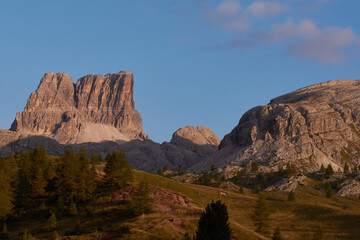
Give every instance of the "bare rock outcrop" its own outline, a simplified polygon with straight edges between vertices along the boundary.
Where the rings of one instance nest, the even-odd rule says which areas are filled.
[[[308,185],[308,178],[305,176],[293,176],[289,178],[284,178],[282,179],[278,182],[273,185],[272,185],[265,189],[265,191],[282,191],[289,192],[294,191],[299,187],[297,186]]]
[[[344,197],[347,196],[360,196],[360,181],[359,177],[358,179],[350,179],[346,180],[340,185],[340,189],[339,190],[336,194],[338,196]]]
[[[175,144],[177,143],[182,144],[180,143],[184,140],[188,140],[197,145],[207,145],[218,146],[220,143],[220,139],[210,128],[201,126],[193,127],[195,126],[188,126],[186,127],[178,129],[176,132],[175,131],[170,142]]]
[[[133,73],[123,71],[115,74],[99,75],[88,75],[79,79],[75,85],[73,79],[64,73],[46,73],[42,79],[36,91],[31,94],[23,112],[18,112],[10,130],[23,135],[39,135],[49,137],[54,139],[60,143],[64,144],[88,142],[98,142],[108,140],[123,140],[128,141],[132,139],[145,139],[142,127],[142,120],[140,115],[135,109],[133,95],[133,90],[134,84]]]
[[[319,170],[321,166],[331,164],[335,171],[342,170],[346,162],[350,166],[359,165],[360,161],[360,80],[335,80],[306,87],[271,100],[269,104],[255,107],[244,114],[235,128],[223,138],[219,146],[219,152],[202,163],[191,169],[204,170],[213,163],[220,167],[229,166],[249,165],[252,161],[257,161],[262,165],[275,170],[280,163],[284,165],[288,162],[295,164],[300,171],[311,172]]]

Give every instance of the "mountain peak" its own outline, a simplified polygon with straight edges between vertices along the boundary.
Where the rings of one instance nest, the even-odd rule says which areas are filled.
[[[133,89],[134,85],[133,74],[129,72],[123,71],[118,73],[103,75],[88,75],[79,79],[75,85],[73,79],[65,73],[46,73],[41,80],[37,90],[32,93],[23,112],[17,113],[15,120],[12,125],[11,130],[26,134],[35,135],[42,135],[53,138],[61,143],[76,143],[97,140],[97,141],[108,140],[119,140],[144,139],[144,134],[142,128],[142,120],[140,114],[136,111],[133,96]],[[94,138],[88,138],[84,136],[90,136],[92,131],[101,131],[106,125],[106,129],[102,131],[110,134],[103,134],[93,133],[98,137]]]

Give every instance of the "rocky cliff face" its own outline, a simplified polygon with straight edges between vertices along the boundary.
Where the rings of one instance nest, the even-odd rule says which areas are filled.
[[[98,142],[106,140],[118,140],[145,139],[142,127],[142,120],[140,114],[135,110],[133,96],[133,92],[134,82],[132,73],[123,71],[115,74],[99,75],[88,75],[79,79],[75,85],[72,78],[64,73],[48,73],[44,75],[36,91],[31,94],[23,112],[17,113],[15,120],[12,125],[10,130],[24,135],[40,135],[50,137],[63,144],[67,143]]]
[[[188,127],[181,128],[174,132],[173,137],[172,135],[171,143],[178,145],[186,145],[188,141],[188,143],[197,145],[202,146],[217,146],[220,144],[220,140],[218,136],[209,128],[201,126],[193,127],[195,126],[186,126]]]
[[[302,170],[311,172],[319,169],[322,163],[325,167],[330,164],[336,169],[342,169],[346,162],[351,166],[359,164],[360,156],[360,80],[340,80],[322,83],[304,88],[271,100],[268,105],[256,107],[245,113],[231,133],[225,136],[219,147],[223,157],[221,165],[237,165],[257,160],[270,168],[277,166],[279,162],[293,162]]]

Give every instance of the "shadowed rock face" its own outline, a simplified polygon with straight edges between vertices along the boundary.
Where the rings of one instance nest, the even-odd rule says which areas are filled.
[[[133,74],[126,72],[121,72],[113,74],[108,74],[104,76],[98,75],[88,75],[79,79],[75,85],[72,78],[64,73],[46,73],[42,79],[36,91],[31,94],[23,112],[18,112],[10,130],[15,131],[23,135],[40,135],[52,138],[63,144],[87,142],[97,142],[105,140],[118,140],[145,139],[142,127],[142,120],[140,114],[135,110],[133,96],[133,89],[134,85]]]
[[[126,159],[132,167],[139,170],[143,170],[156,173],[158,169],[166,166],[170,169],[177,171],[180,165],[185,170],[194,165],[204,160],[217,152],[217,145],[207,144],[215,139],[218,139],[215,143],[220,141],[217,136],[208,128],[202,127],[194,127],[190,126],[182,129],[202,129],[209,134],[201,135],[201,143],[208,143],[206,144],[197,144],[200,142],[193,141],[193,136],[188,138],[182,138],[178,137],[170,142],[165,142],[161,144],[148,140],[132,140],[127,142],[121,141],[114,142],[114,141],[93,142],[74,144],[61,144],[54,140],[43,136],[33,136],[20,138],[15,132],[4,130],[0,131],[0,145],[2,135],[8,138],[12,137],[13,140],[10,144],[0,147],[0,156],[7,156],[16,152],[20,153],[29,149],[33,149],[41,145],[43,145],[47,153],[58,156],[62,154],[66,148],[71,147],[77,153],[83,147],[85,147],[89,155],[93,153],[101,154],[104,158],[107,153],[124,149],[127,157]],[[179,136],[178,131],[172,136]]]
[[[360,163],[360,80],[337,80],[323,83],[300,89],[272,100],[268,105],[255,107],[244,114],[239,123],[222,141],[218,149],[227,153],[231,148],[232,155],[222,162],[225,166],[229,162],[234,165],[255,160],[262,162],[270,161],[270,166],[278,161],[289,161],[293,162],[306,171],[313,171],[319,169],[322,163],[326,167],[329,163],[336,169],[343,167],[345,162],[351,165]]]

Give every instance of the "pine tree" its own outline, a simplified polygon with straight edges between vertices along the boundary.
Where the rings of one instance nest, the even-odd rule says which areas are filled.
[[[4,223],[3,226],[2,230],[0,234],[0,239],[4,240],[8,240],[9,238],[7,227],[6,223]]]
[[[152,200],[149,196],[149,190],[148,183],[145,181],[141,181],[139,185],[139,186],[135,192],[135,196],[133,197],[132,208],[133,214],[137,216],[149,213],[152,211]]]
[[[76,203],[75,203],[72,201],[70,202],[69,211],[72,216],[76,216],[78,214],[77,207]]]
[[[345,162],[344,169],[344,174],[348,174],[350,172],[349,165],[346,163]]]
[[[195,240],[230,240],[232,231],[229,225],[229,219],[226,205],[219,200],[218,201],[209,203],[205,208],[205,212],[201,215],[196,233]]]
[[[329,164],[326,170],[326,176],[329,177],[334,174],[333,168],[332,168],[331,164]]]
[[[211,166],[211,171],[213,171],[217,169],[217,168],[213,163]]]
[[[285,173],[288,177],[296,175],[298,171],[297,170],[296,166],[295,165],[291,163],[287,163],[287,167],[286,168]]]
[[[36,171],[36,175],[35,173],[31,184],[32,186],[32,190],[31,195],[34,197],[43,195],[45,192],[45,187],[47,186],[47,182],[45,178],[44,179],[43,171],[41,168],[37,168]]]
[[[34,237],[33,239],[32,234],[27,230],[29,229],[25,229],[24,233],[22,237],[22,240],[34,240]]]
[[[259,165],[257,161],[255,161],[251,163],[251,171],[253,172],[257,172],[259,169]]]
[[[58,169],[58,195],[64,197],[65,201],[69,202],[72,198],[75,201],[82,201],[90,199],[95,189],[95,174],[90,166],[89,161],[87,157],[85,149],[82,149],[79,153],[75,155],[70,147],[64,153],[61,158],[61,163]]]
[[[62,217],[62,216],[64,213],[65,208],[65,204],[63,198],[61,197],[59,197],[56,203],[55,211],[56,215],[58,218]]]
[[[54,212],[53,211],[50,217],[49,216],[48,223],[49,227],[55,229],[57,224],[57,220]]]
[[[264,234],[265,233],[267,232],[267,228],[270,220],[269,217],[270,215],[269,208],[267,200],[266,195],[265,193],[260,193],[259,198],[257,201],[256,206],[254,212],[254,216],[255,224],[257,228],[257,231]]]
[[[57,232],[58,231],[54,231],[51,236],[50,238],[51,240],[55,240],[59,238],[59,236]]]
[[[295,201],[296,196],[294,191],[290,191],[290,193],[289,193],[287,201],[291,202],[289,201]]]
[[[126,159],[126,156],[124,150],[120,150],[120,152],[113,152],[113,154],[108,154],[106,157],[106,163],[104,171],[105,171],[107,182],[117,187],[123,188],[127,186],[132,180],[132,171],[130,166],[125,159]]]
[[[329,182],[328,184],[327,182],[326,187],[326,197],[328,198],[332,198],[333,194],[333,191]]]
[[[4,169],[0,169],[0,190],[1,188],[0,195],[0,218],[2,218],[9,214],[13,208],[13,203],[12,205],[13,197],[13,191],[12,187],[10,183],[11,181]]]
[[[281,228],[277,227],[274,232],[273,237],[272,235],[272,240],[282,240],[280,229]]]
[[[325,172],[325,168],[323,164],[321,164],[320,171],[320,172],[324,173]]]
[[[192,240],[192,239],[189,233],[185,233],[183,240]]]
[[[30,206],[31,201],[30,197],[32,192],[31,177],[32,162],[31,161],[31,153],[30,151],[26,151],[21,154],[19,161],[19,168],[17,176],[17,180],[15,184],[15,205],[20,209],[28,209]]]
[[[321,224],[319,224],[316,229],[314,233],[313,232],[313,236],[312,240],[324,240],[324,233],[323,228]]]
[[[80,149],[80,153],[76,155],[76,160],[78,161],[78,165],[77,172],[75,176],[76,186],[75,192],[75,196],[74,196],[77,200],[82,201],[90,199],[95,189],[95,170],[90,167],[89,160],[86,153],[85,148]]]
[[[162,168],[159,168],[159,170],[157,172],[158,175],[163,176],[164,176],[164,172]]]

